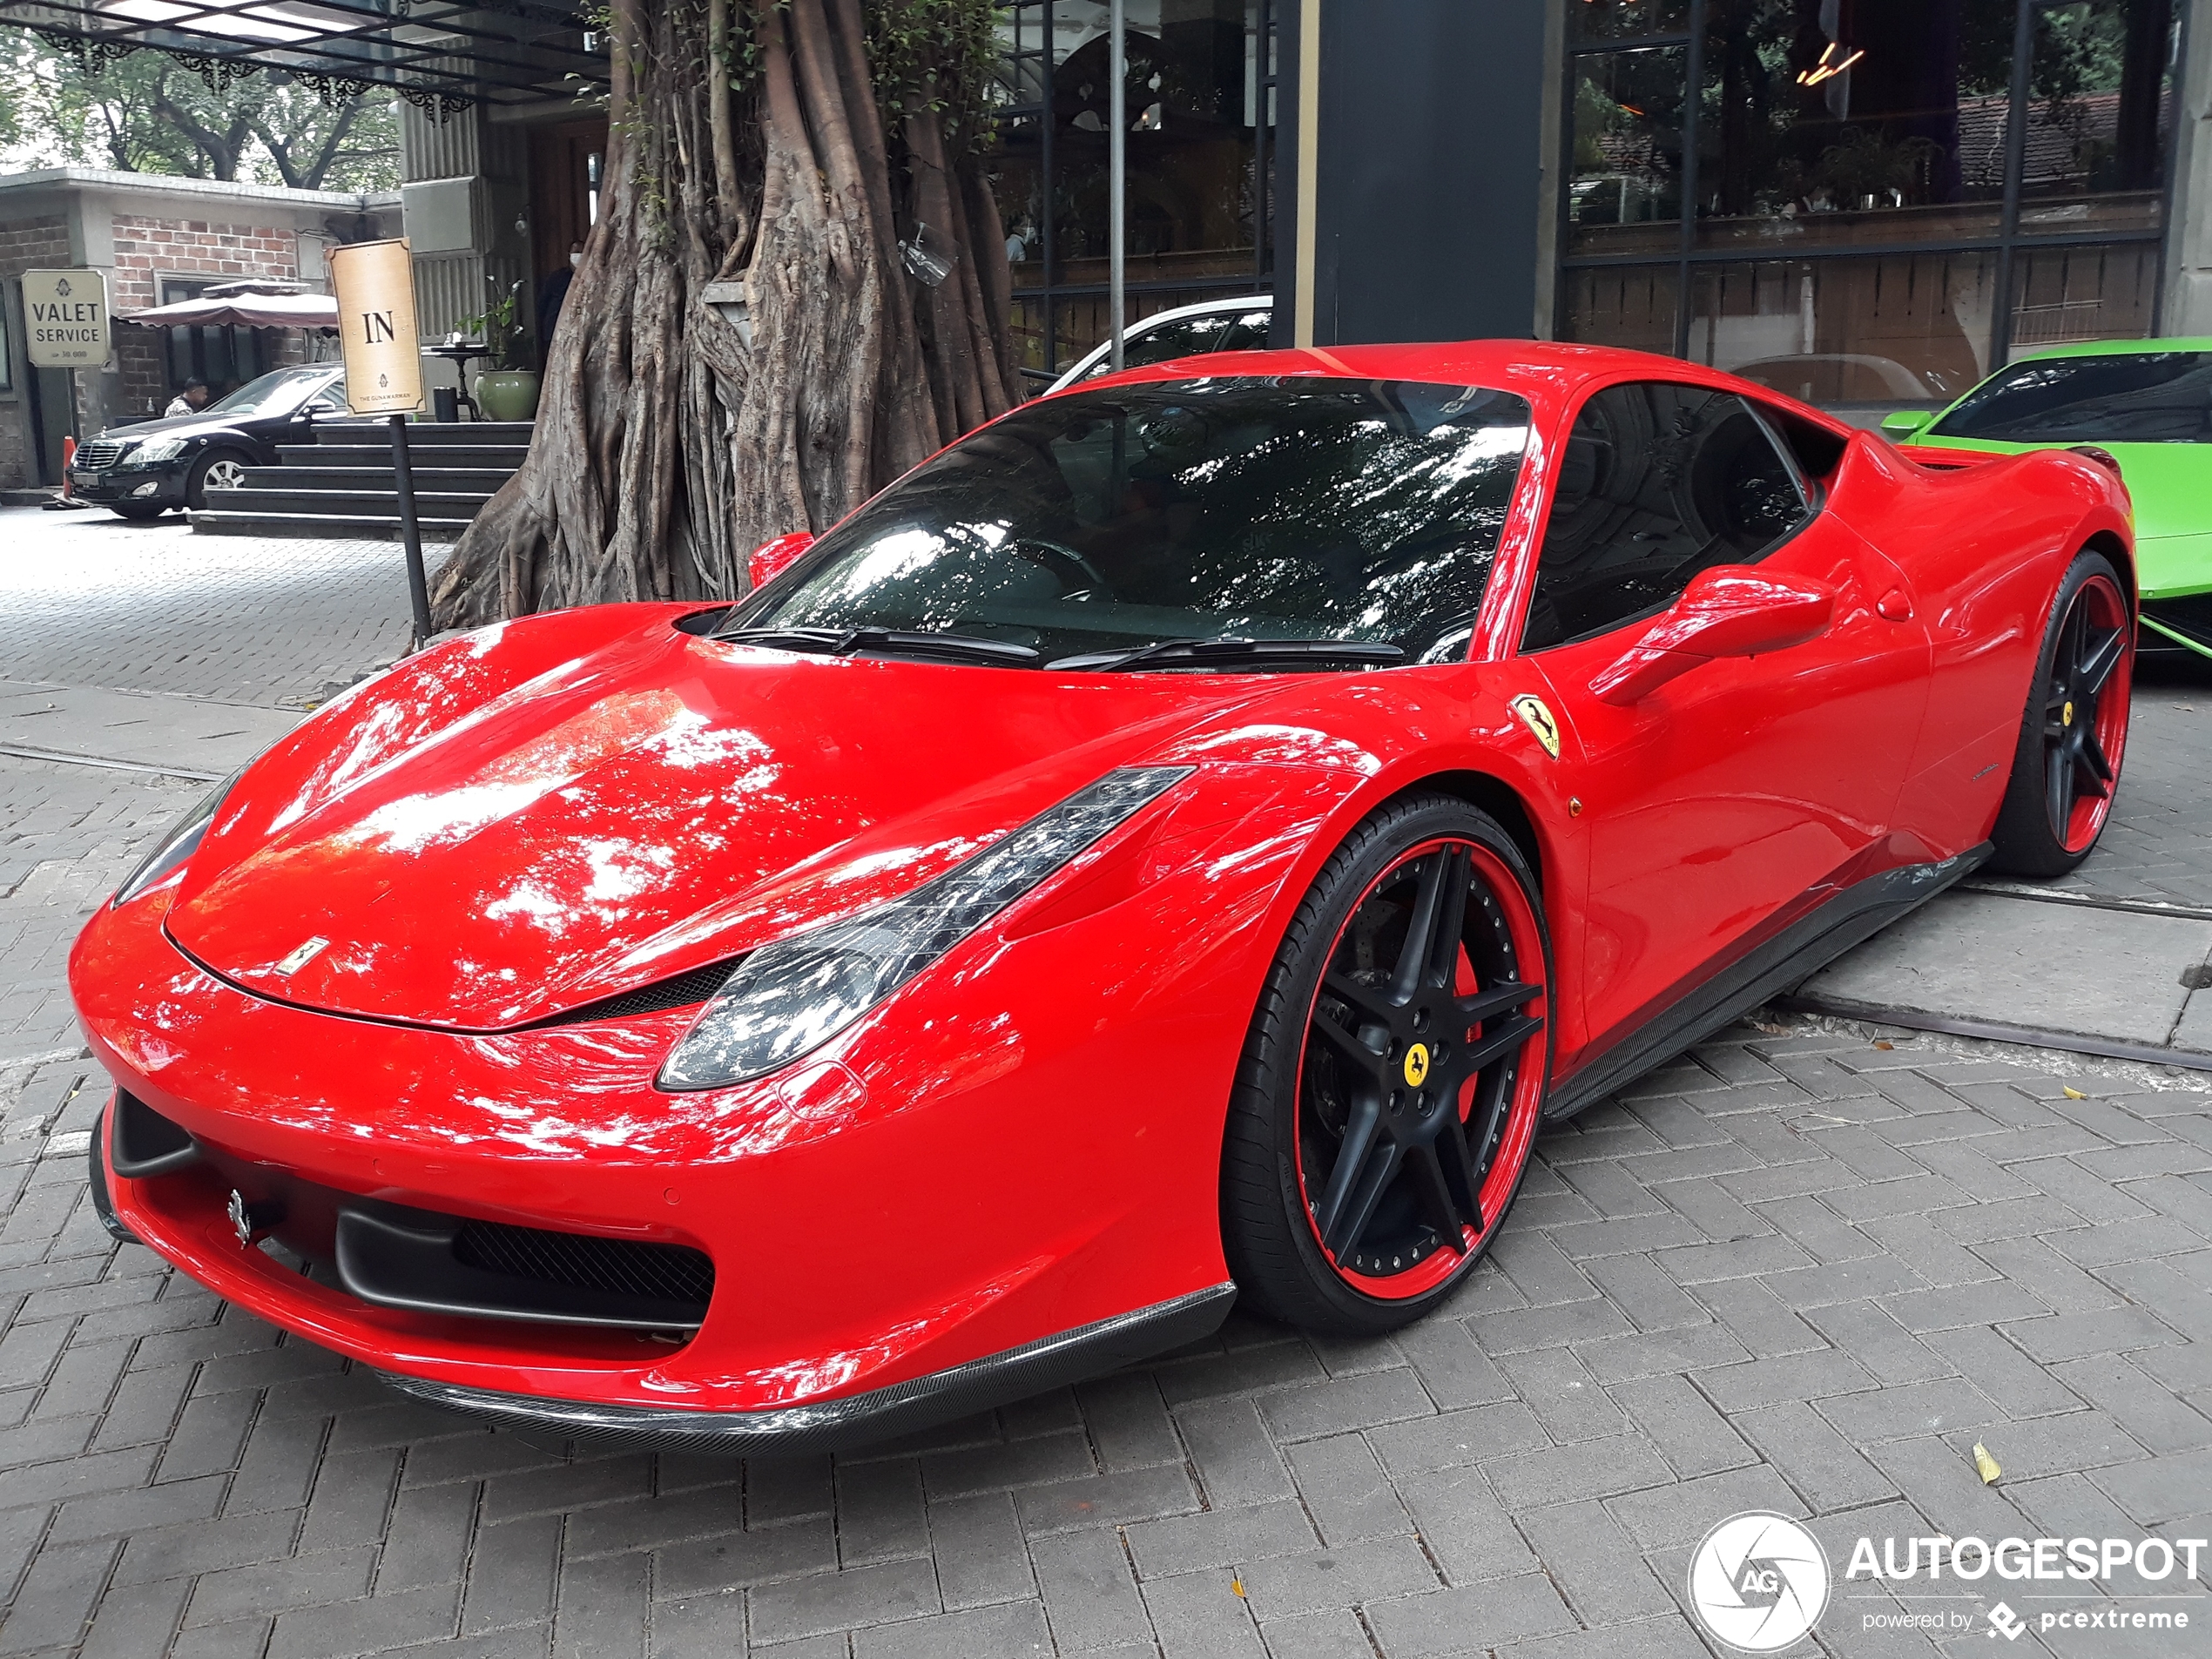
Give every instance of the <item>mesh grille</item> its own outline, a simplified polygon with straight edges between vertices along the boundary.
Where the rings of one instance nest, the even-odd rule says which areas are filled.
[[[732,960],[705,966],[676,977],[594,1001],[537,1022],[542,1027],[622,1018],[702,1003],[720,988],[738,964]]]
[[[453,1244],[455,1257],[466,1265],[489,1271],[582,1289],[691,1304],[704,1309],[713,1293],[714,1267],[707,1254],[688,1247],[635,1242],[473,1221],[463,1224]]]
[[[125,446],[121,441],[108,440],[91,442],[80,446],[77,452],[77,466],[91,469],[101,469],[112,466],[120,457]]]

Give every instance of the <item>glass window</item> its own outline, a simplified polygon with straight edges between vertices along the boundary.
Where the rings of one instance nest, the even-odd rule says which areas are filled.
[[[1258,285],[1269,261],[1268,185],[1273,164],[1272,6],[1270,0],[1128,0],[1124,98],[1127,114],[1126,273],[1132,308],[1127,320]],[[1104,0],[1020,0],[1001,10],[999,34],[1003,60],[997,149],[987,169],[1006,232],[1015,296],[1051,295],[1053,321],[1022,340],[1029,368],[1065,367],[1108,336],[1103,293],[1109,280],[1109,4]]]
[[[1676,353],[1678,267],[1672,263],[1662,266],[1607,266],[1570,269],[1562,275],[1562,300],[1558,328],[1561,339],[1671,355]]]
[[[1931,429],[1943,436],[2020,442],[2212,442],[2212,353],[2148,352],[2041,358],[2014,365],[1978,389]]]
[[[1531,651],[1602,634],[1663,609],[1704,569],[1755,560],[1804,523],[1808,512],[1795,469],[1741,397],[1666,382],[1635,382],[1602,389],[1587,401],[1571,428],[1545,529],[1522,648]]]
[[[2080,0],[2034,8],[2030,105],[2027,112],[2020,228],[2025,235],[2156,228],[2161,221],[2167,146],[2173,115],[2171,64],[2176,27],[2170,0]]]
[[[1978,250],[1955,253],[1903,254],[1848,260],[1703,263],[1694,266],[1688,355],[1693,361],[1737,374],[1786,395],[1821,405],[1939,404],[1957,395],[1986,374],[1996,283],[1996,253]]]
[[[1797,0],[1708,0],[1698,141],[1699,243],[1707,246],[1784,240],[1796,249],[1990,237],[1999,233],[2016,0],[1928,0],[1912,5],[1805,7]]]
[[[1679,245],[1682,125],[1685,55],[1680,47],[1588,54],[1574,59],[1572,164],[1568,188],[1568,246],[1576,254],[1672,253]]]
[[[1463,650],[1484,594],[1526,446],[1528,404],[1504,391],[1409,382],[1224,377],[1081,392],[1028,405],[960,442],[821,538],[796,572],[733,612],[729,627],[936,630],[1009,641],[1057,657],[1189,637],[1325,637],[1397,644],[1413,659]]]
[[[1689,27],[1689,0],[1581,0],[1568,9],[1576,39],[1581,42],[1615,40],[1683,32]]]
[[[2148,240],[2107,246],[2020,247],[2014,254],[2014,305],[2009,341],[2015,353],[2082,341],[2146,337],[2152,333],[2161,266],[2159,244]]]
[[[1124,367],[1132,368],[1171,361],[1180,357],[1235,350],[1265,348],[1271,311],[1263,308],[1246,312],[1213,312],[1162,323],[1126,338],[1124,344]],[[1085,379],[1112,373],[1110,359],[1103,359],[1086,374]]]

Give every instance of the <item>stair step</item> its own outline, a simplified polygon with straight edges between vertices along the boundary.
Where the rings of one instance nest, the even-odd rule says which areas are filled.
[[[257,512],[212,509],[186,514],[195,533],[265,536],[273,537],[393,541],[402,539],[400,523],[396,516]],[[421,539],[434,542],[453,542],[467,529],[467,519],[423,517],[418,523]]]
[[[535,422],[466,421],[447,422],[413,421],[407,424],[410,448],[419,448],[454,444],[510,443],[528,446]],[[370,441],[389,444],[388,422],[380,420],[327,420],[316,421],[313,428],[317,442],[351,444]]]
[[[388,479],[384,488],[348,490],[279,488],[264,488],[231,492],[235,501],[226,499],[222,504],[225,509],[345,516],[358,515],[397,516],[397,497]],[[415,496],[419,516],[472,519],[489,498],[491,491],[431,491],[418,488]]]
[[[374,467],[388,473],[392,465],[389,444],[333,446],[287,444],[278,445],[280,458],[285,466],[327,466]],[[494,469],[510,473],[519,469],[527,453],[525,447],[510,445],[455,445],[442,447],[435,455],[435,465],[442,468]],[[426,467],[432,458],[426,452],[411,450],[411,466]]]
[[[391,467],[356,467],[289,464],[278,467],[250,467],[245,469],[243,489],[258,491],[311,489],[365,490],[392,494],[394,475]],[[488,496],[502,486],[513,472],[501,468],[456,468],[415,466],[411,470],[417,494],[444,492]]]

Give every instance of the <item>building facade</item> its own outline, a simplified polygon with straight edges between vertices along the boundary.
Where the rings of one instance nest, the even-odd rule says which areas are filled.
[[[2192,0],[1535,0],[1480,6],[1443,0],[1130,0],[1129,317],[1229,292],[1272,293],[1278,345],[1515,334],[1636,347],[1717,366],[1831,407],[1941,403],[2020,351],[2074,341],[2212,331],[2212,29],[2191,26]],[[1099,0],[1024,0],[1009,9],[998,186],[1015,279],[1014,328],[1032,370],[1059,368],[1104,336],[1105,4]]]
[[[20,278],[24,270],[85,267],[106,272],[113,316],[192,297],[212,284],[252,277],[296,282],[318,291],[326,284],[323,249],[338,243],[397,233],[398,198],[323,192],[71,167],[0,178],[0,489],[59,482],[63,437],[155,415],[191,380],[204,381],[217,395],[281,363],[299,361],[315,348],[298,330],[230,328],[153,329],[113,323],[113,354],[105,370],[79,373],[33,369],[27,361]]]

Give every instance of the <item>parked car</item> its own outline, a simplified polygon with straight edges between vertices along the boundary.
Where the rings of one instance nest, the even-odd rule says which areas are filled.
[[[1224,351],[1264,349],[1268,345],[1272,302],[1266,295],[1246,295],[1193,304],[1163,311],[1130,326],[1124,335],[1124,368],[1133,368],[1180,358]],[[1096,347],[1068,369],[1048,389],[1055,392],[1111,372],[1109,342]]]
[[[2212,658],[2212,337],[2086,341],[2036,351],[2007,365],[1939,412],[1901,411],[1884,419],[1883,432],[1914,448],[1963,448],[2004,453],[2092,445],[2116,459],[2134,502],[2144,651]]]
[[[108,507],[125,518],[150,519],[172,508],[205,508],[209,492],[237,488],[246,467],[278,463],[277,444],[297,440],[304,426],[318,416],[346,414],[342,366],[331,363],[279,368],[246,383],[200,411],[106,429],[78,448],[70,474],[71,492],[80,499]]]
[[[1373,1338],[1445,1304],[1505,1226],[1541,1121],[1589,1107],[1981,866],[2043,878],[2074,868],[2105,826],[2127,744],[2135,598],[2127,492],[2105,463],[2065,451],[1993,458],[1909,451],[1733,376],[1630,352],[1495,341],[1241,356],[1230,374],[1163,364],[1027,403],[956,442],[823,534],[769,543],[739,603],[604,604],[516,618],[425,651],[328,704],[181,819],[84,927],[68,974],[91,1053],[117,1082],[91,1143],[95,1209],[246,1312],[355,1359],[410,1395],[541,1433],[739,1452],[817,1450],[904,1433],[1204,1338],[1238,1300],[1313,1331]]]

